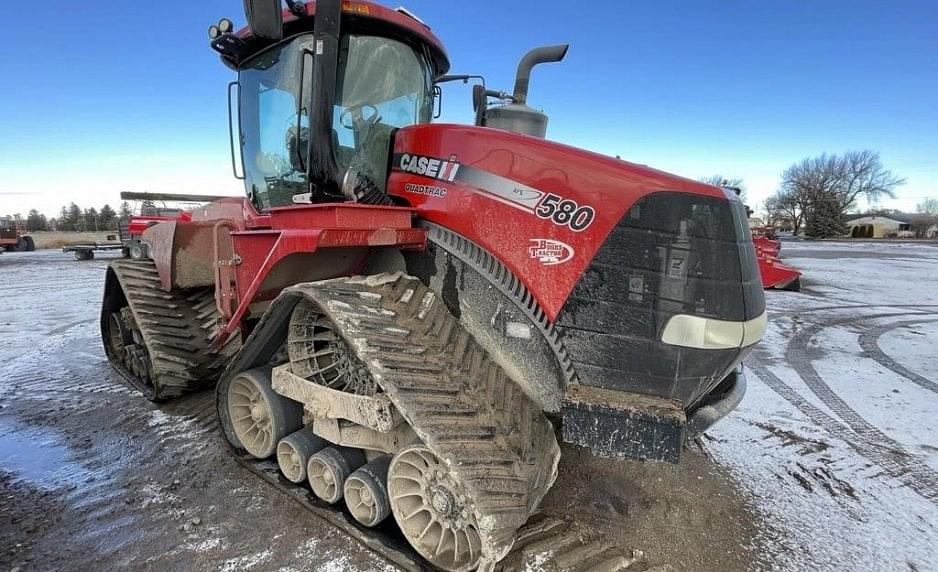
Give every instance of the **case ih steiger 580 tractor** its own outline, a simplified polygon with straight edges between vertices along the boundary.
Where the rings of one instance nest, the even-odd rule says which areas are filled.
[[[502,558],[557,476],[560,440],[591,449],[596,455],[678,461],[683,446],[737,406],[746,388],[740,361],[764,333],[765,305],[745,210],[733,192],[545,140],[547,116],[526,106],[529,76],[535,64],[563,59],[567,46],[534,49],[521,60],[513,94],[475,89],[476,125],[432,124],[437,83],[450,79],[448,55],[430,28],[410,14],[368,2],[329,0],[280,8],[278,0],[247,0],[248,28],[234,33],[228,19],[211,28],[212,46],[238,75],[228,94],[236,96],[234,156],[240,156],[247,198],[219,200],[193,212],[191,219],[162,222],[143,232],[150,259],[114,261],[108,270],[101,319],[104,346],[113,366],[148,397],[160,401],[215,384],[219,424],[236,453],[260,459],[276,458],[286,480],[310,484],[315,495],[370,528],[392,514],[402,535],[429,564],[448,570],[489,569]]]

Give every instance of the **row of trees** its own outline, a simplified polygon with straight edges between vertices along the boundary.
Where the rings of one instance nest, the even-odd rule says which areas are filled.
[[[117,212],[108,204],[103,205],[100,210],[93,207],[83,209],[73,202],[61,208],[59,216],[48,218],[36,209],[31,209],[25,218],[27,231],[31,232],[52,230],[61,231],[104,231],[117,230],[119,220],[132,214],[131,205],[126,201],[121,203]],[[24,220],[20,212],[12,215],[15,220]]]
[[[783,173],[779,190],[765,201],[764,206],[770,224],[784,228],[791,228],[797,235],[802,229],[807,236],[822,238],[841,236],[847,233],[846,213],[857,205],[862,197],[871,205],[884,197],[895,198],[894,189],[906,181],[883,166],[878,153],[868,150],[846,152],[842,155],[827,154],[805,159],[787,168]]]

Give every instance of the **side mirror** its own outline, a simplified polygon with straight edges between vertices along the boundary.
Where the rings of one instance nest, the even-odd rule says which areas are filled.
[[[433,111],[432,118],[435,119],[439,118],[441,116],[442,108],[442,103],[443,95],[442,88],[438,85],[433,85]]]
[[[277,41],[283,38],[283,28],[281,12],[281,0],[244,0],[244,8],[249,27],[254,35],[258,37],[265,38]]]

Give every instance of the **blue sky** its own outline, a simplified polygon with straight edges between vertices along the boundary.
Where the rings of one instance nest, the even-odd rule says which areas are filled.
[[[567,41],[572,45],[564,63],[546,65],[534,71],[529,103],[550,113],[549,138],[695,178],[715,173],[745,178],[753,205],[777,189],[779,172],[795,161],[815,154],[865,148],[880,151],[885,165],[909,180],[885,206],[912,209],[924,198],[938,196],[938,3],[821,1],[581,2],[518,1],[509,3],[408,0],[403,4],[427,22],[447,45],[455,73],[484,73],[490,87],[510,90],[517,60],[530,47]],[[167,0],[143,4],[98,0],[47,5],[13,2],[4,8],[5,31],[0,59],[0,214],[23,212],[34,206],[51,215],[70,200],[84,206],[115,205],[120,190],[241,193],[240,183],[231,177],[227,142],[226,85],[234,77],[208,47],[206,28],[223,15],[244,23],[239,0]],[[470,91],[459,85],[446,87],[443,120],[471,122]]]

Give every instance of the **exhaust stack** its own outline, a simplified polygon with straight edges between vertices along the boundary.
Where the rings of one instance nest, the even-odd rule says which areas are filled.
[[[490,108],[486,110],[484,124],[489,127],[521,133],[542,138],[546,136],[548,117],[545,113],[531,108],[526,104],[532,68],[538,64],[562,61],[569,47],[567,44],[552,46],[546,46],[533,49],[523,56],[518,65],[514,90],[510,104]]]
[[[534,66],[545,63],[559,62],[563,60],[569,47],[568,43],[562,45],[538,47],[533,49],[524,55],[520,61],[517,68],[513,99],[515,103],[521,105],[526,104],[531,72]]]

